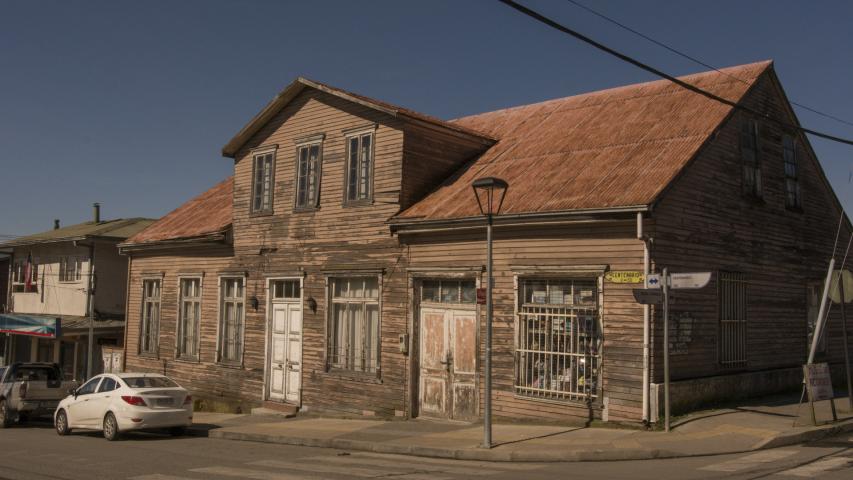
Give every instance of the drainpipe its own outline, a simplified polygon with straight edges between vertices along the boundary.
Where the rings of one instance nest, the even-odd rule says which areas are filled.
[[[647,425],[650,421],[650,408],[649,404],[650,396],[650,305],[643,305],[643,359],[642,382],[642,419]],[[643,263],[644,287],[648,288],[647,278],[650,273],[650,260],[648,239],[645,235],[643,229],[643,213],[637,212],[637,238],[643,242]]]
[[[93,351],[94,343],[93,339],[94,333],[94,289],[95,285],[94,278],[94,265],[95,247],[94,243],[86,244],[82,242],[74,241],[74,247],[78,246],[89,247],[89,269],[87,285],[86,308],[86,312],[89,318],[88,339],[87,364],[86,371],[86,380],[92,377],[93,357]]]

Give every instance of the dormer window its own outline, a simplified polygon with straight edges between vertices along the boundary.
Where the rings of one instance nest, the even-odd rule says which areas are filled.
[[[354,134],[347,138],[347,178],[345,202],[350,203],[369,202],[372,198],[372,192],[373,184],[372,179],[374,166],[373,155],[374,134],[372,129],[369,133]]]
[[[275,149],[261,152],[256,151],[253,155],[253,173],[251,213],[271,213],[273,202],[273,188]]]
[[[311,140],[297,146],[297,174],[295,208],[298,209],[310,209],[315,208],[319,205],[320,176],[322,157],[322,136],[318,139]]]

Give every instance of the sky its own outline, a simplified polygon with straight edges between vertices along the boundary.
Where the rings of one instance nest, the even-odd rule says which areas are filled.
[[[221,147],[296,76],[301,75],[444,119],[655,79],[649,74],[542,25],[493,0],[371,1],[299,1],[132,0],[86,1],[0,0],[0,239],[48,230],[56,217],[66,226],[91,219],[92,202],[102,203],[102,218],[160,217],[230,175],[234,161],[221,156]],[[853,3],[848,0],[798,1],[762,0],[671,1],[577,0],[643,33],[719,68],[772,58],[789,99],[853,123]],[[669,73],[680,75],[707,70],[609,23],[564,0],[518,0],[568,26]],[[848,213],[853,205],[853,185],[849,181],[853,158],[853,147],[811,137],[811,143]],[[800,109],[796,110],[802,126],[853,139],[853,127]]]

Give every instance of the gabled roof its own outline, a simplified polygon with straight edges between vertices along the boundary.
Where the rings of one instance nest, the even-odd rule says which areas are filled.
[[[346,100],[365,106],[392,116],[427,125],[452,133],[479,140],[485,144],[493,144],[495,139],[475,130],[470,129],[463,125],[449,122],[384,102],[337,88],[312,80],[303,77],[299,77],[274,98],[222,148],[222,156],[233,158],[242,146],[283,108],[306,88],[312,88]]]
[[[501,214],[533,214],[649,206],[676,177],[729,114],[733,108],[684,89],[665,79],[527,105],[457,119],[452,123],[500,139],[489,150],[465,166],[426,197],[392,219],[392,223],[426,222],[477,217],[481,214],[470,186],[474,179],[497,176],[509,183]],[[766,61],[681,77],[685,81],[737,103],[762,74],[772,68],[772,62]]]
[[[81,241],[92,238],[122,240],[134,235],[156,221],[154,219],[142,218],[125,219],[106,220],[99,222],[87,222],[51,230],[36,234],[13,239],[0,245],[0,247],[12,247],[69,241]]]
[[[200,195],[188,201],[124,242],[119,247],[137,247],[192,240],[211,241],[222,240],[231,226],[232,220],[232,205],[233,177],[229,177]]]

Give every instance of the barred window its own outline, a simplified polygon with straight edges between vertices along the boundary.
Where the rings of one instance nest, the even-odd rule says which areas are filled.
[[[752,119],[742,123],[741,137],[742,181],[743,194],[751,196],[758,197],[762,197],[762,181],[761,168],[759,154],[759,138],[758,123]]]
[[[218,351],[218,358],[221,363],[238,363],[242,362],[244,315],[244,280],[241,276],[237,278],[222,278],[220,286],[220,321]]]
[[[331,294],[331,323],[329,344],[329,367],[376,374],[379,370],[379,343],[380,339],[379,322],[379,290],[378,277],[330,278]]]
[[[160,304],[161,284],[160,280],[143,280],[143,296],[140,341],[140,353],[155,354],[158,352],[158,347],[160,316]]]
[[[783,138],[783,151],[785,175],[786,201],[786,207],[791,208],[800,208],[801,204],[799,178],[797,152],[797,145],[793,137],[786,135]]]
[[[601,359],[600,352],[602,340],[598,294],[598,279],[519,279],[519,301],[517,326],[516,367],[515,389],[517,394],[531,397],[565,401],[598,398]]]
[[[720,272],[719,292],[720,312],[719,356],[721,365],[727,367],[734,367],[745,366],[747,362],[747,344],[746,340],[747,328],[747,283],[745,274],[733,272]]]
[[[176,347],[176,354],[178,358],[194,360],[198,358],[199,327],[200,323],[201,307],[201,278],[184,278],[180,280],[180,293],[178,327]]]

